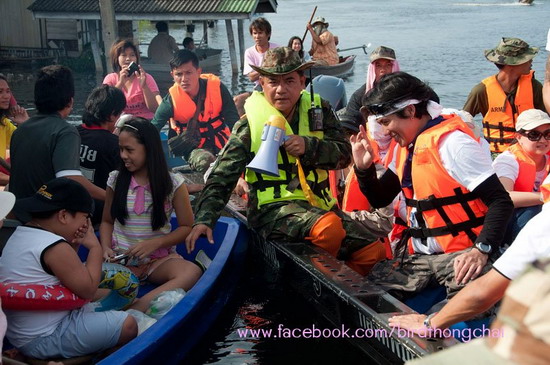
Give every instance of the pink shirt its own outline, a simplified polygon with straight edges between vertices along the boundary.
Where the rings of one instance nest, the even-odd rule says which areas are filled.
[[[152,112],[147,108],[144,97],[138,78],[135,77],[129,89],[121,88],[126,98],[127,105],[123,113],[131,114],[138,117],[142,117],[151,120],[154,116],[154,112]],[[119,82],[119,73],[110,73],[103,79],[103,84],[114,86]],[[159,92],[159,89],[154,79],[150,74],[146,74],[146,83],[152,93]]]
[[[245,50],[244,60],[243,75],[247,75],[254,70],[250,67],[250,64],[257,66],[261,66],[265,53],[261,53],[257,51],[255,45],[250,47]],[[267,49],[276,48],[280,46],[276,44],[269,41],[269,48]],[[256,81],[256,85],[260,82]]]

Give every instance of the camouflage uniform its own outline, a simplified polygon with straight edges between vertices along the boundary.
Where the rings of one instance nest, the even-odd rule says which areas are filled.
[[[230,196],[239,178],[252,158],[251,151],[251,139],[248,121],[245,117],[237,122],[225,147],[220,153],[196,206],[195,224],[203,224],[213,227]],[[258,209],[254,188],[250,189],[248,209],[248,222],[263,238],[288,241],[304,241],[315,222],[328,211],[311,206],[307,201],[278,202],[263,205]],[[351,146],[345,138],[339,122],[328,102],[322,101],[323,112],[324,140],[311,137],[303,137],[305,141],[305,154],[299,158],[304,168],[313,167],[323,169],[339,169],[349,165],[351,161]],[[338,210],[334,210],[342,220],[346,235],[339,254],[339,259],[347,259],[349,254],[377,240],[376,236],[365,227]],[[294,112],[294,117],[289,123],[293,130],[298,130],[299,116]]]
[[[550,310],[548,304],[550,300],[550,259],[533,263],[520,278],[515,279],[507,290],[496,319],[491,326],[489,333],[479,331],[479,335],[483,334],[486,338],[478,339],[466,344],[458,345],[452,348],[427,357],[410,362],[416,365],[441,364],[446,365],[457,364],[492,364],[496,365],[507,364],[550,364]]]

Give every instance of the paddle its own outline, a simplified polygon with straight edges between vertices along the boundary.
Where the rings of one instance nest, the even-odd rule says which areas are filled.
[[[371,43],[367,43],[369,44],[365,45],[354,47],[343,49],[337,49],[338,52],[348,51],[350,50],[359,49],[361,48],[365,54],[368,54],[366,50],[368,48],[371,46]]]
[[[315,6],[315,7],[308,22],[309,25],[311,22],[312,21],[317,9],[317,6]],[[303,36],[301,40],[302,46],[303,48],[304,41],[307,35],[308,31],[307,26]]]

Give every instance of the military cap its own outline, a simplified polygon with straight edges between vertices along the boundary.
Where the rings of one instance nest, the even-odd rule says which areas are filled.
[[[536,47],[529,47],[529,44],[518,38],[513,38],[503,37],[498,46],[493,49],[485,50],[484,53],[487,60],[496,64],[507,65],[519,65],[533,59],[540,49]]]
[[[396,58],[395,51],[392,49],[388,47],[382,46],[378,46],[370,55],[370,61],[371,63],[379,59],[386,59],[394,61]]]
[[[288,47],[276,47],[268,50],[264,56],[264,58],[261,67],[250,65],[254,70],[265,76],[272,76],[285,75],[293,72],[308,69],[316,63],[312,61],[303,63],[301,58],[297,52]]]

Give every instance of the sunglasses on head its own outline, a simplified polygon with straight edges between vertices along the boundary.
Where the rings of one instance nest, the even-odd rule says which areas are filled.
[[[531,141],[536,142],[540,141],[543,136],[546,140],[550,140],[550,129],[548,129],[543,132],[537,131],[538,130],[525,131],[523,130],[519,132],[519,133],[527,138]]]

